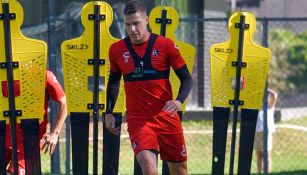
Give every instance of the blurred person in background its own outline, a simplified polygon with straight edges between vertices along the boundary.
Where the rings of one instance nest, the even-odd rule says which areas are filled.
[[[272,159],[273,139],[273,134],[275,131],[274,115],[276,104],[278,97],[278,93],[271,89],[268,89],[267,104],[268,105],[267,110],[267,125],[268,129],[267,142],[267,152],[268,156],[267,157],[268,169],[268,173],[271,172],[272,168]],[[263,161],[264,157],[263,156],[264,126],[264,113],[263,109],[261,110],[260,110],[258,115],[256,127],[255,142],[254,149],[256,150],[257,156],[257,168],[259,174],[263,171]]]

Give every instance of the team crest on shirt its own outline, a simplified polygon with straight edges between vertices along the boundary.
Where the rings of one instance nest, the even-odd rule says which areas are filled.
[[[153,57],[154,56],[157,56],[159,54],[158,50],[154,49],[152,52]]]
[[[128,63],[129,56],[129,52],[125,52],[123,55],[124,62],[127,63]]]

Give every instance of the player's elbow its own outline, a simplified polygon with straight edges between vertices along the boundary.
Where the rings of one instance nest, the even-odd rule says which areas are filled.
[[[188,75],[185,81],[189,88],[190,91],[193,87],[193,80],[190,74],[189,77]]]
[[[65,96],[61,98],[58,103],[59,103],[59,109],[65,113],[66,115],[67,113],[67,105],[66,96]]]

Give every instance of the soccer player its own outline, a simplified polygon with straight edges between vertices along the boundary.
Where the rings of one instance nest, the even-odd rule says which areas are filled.
[[[40,126],[40,132],[39,136],[41,144],[43,149],[51,155],[55,149],[61,129],[65,121],[67,114],[66,96],[61,86],[52,72],[47,70],[46,73],[46,88],[45,92],[44,115],[44,119]],[[18,168],[18,175],[25,175],[25,164],[24,153],[23,134],[22,129],[20,124],[17,124],[16,127],[17,146]],[[56,123],[54,127],[50,133],[46,133],[47,124],[48,122],[47,117],[47,113],[49,101],[50,97],[59,104],[59,107],[57,115]],[[13,164],[12,159],[12,154],[11,135],[10,128],[8,125],[6,128],[6,165],[8,166],[7,171],[7,175],[14,174]],[[1,88],[7,88],[6,86]]]
[[[119,135],[120,130],[115,125],[115,120],[112,113],[118,94],[121,76],[123,75],[126,98],[126,102],[128,130],[132,147],[144,175],[157,175],[157,158],[156,154],[160,153],[162,160],[167,160],[171,175],[187,175],[187,154],[183,131],[177,111],[181,109],[182,104],[187,97],[192,87],[192,79],[184,60],[181,55],[176,44],[170,39],[151,33],[147,30],[148,21],[148,17],[144,3],[137,0],[131,0],[126,5],[124,9],[124,24],[128,37],[113,44],[109,49],[110,69],[109,80],[107,90],[107,108],[105,118],[106,127],[112,134]],[[174,100],[173,98],[169,76],[171,66],[181,82],[178,96]]]

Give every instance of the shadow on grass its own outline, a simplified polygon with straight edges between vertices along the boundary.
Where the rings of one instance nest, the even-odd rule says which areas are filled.
[[[298,170],[294,171],[290,171],[282,172],[276,172],[270,173],[267,175],[307,175],[307,170]],[[212,175],[210,174],[189,174],[192,175]],[[253,174],[250,175],[264,175],[262,174],[258,174],[253,173]]]
[[[267,174],[270,175],[307,175],[307,170],[297,170],[295,171],[278,172],[274,172]],[[254,175],[264,175],[262,174],[251,174]]]
[[[270,173],[267,175],[307,175],[307,170],[297,170],[297,171],[281,172],[275,173],[277,172]],[[60,174],[56,174],[45,173],[45,174],[42,175],[58,175]],[[189,174],[192,175],[211,175],[209,174]],[[256,174],[258,173],[254,174],[254,173],[250,175],[264,175],[262,174]]]

